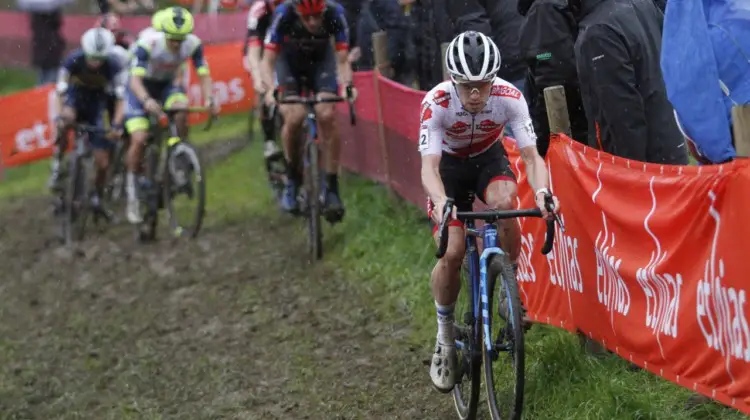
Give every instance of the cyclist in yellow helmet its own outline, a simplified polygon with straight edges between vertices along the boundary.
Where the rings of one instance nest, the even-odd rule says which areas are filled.
[[[152,17],[151,23],[151,27],[157,31],[161,31],[162,29],[162,21],[169,9],[163,9],[154,13]]]
[[[128,200],[126,213],[128,221],[132,223],[141,223],[141,216],[136,191],[136,175],[139,171],[143,146],[147,138],[150,124],[148,114],[158,116],[162,115],[162,103],[165,108],[181,108],[187,106],[188,97],[183,86],[174,82],[183,64],[191,59],[199,79],[205,106],[211,107],[213,114],[219,114],[219,104],[212,98],[212,83],[208,66],[205,60],[201,40],[193,34],[194,20],[190,12],[181,7],[172,7],[163,11],[160,20],[162,31],[152,33],[142,37],[137,41],[126,99],[125,125],[132,137],[126,163],[128,168],[126,187]],[[183,113],[177,113],[176,119],[180,136],[187,136],[187,116]]]

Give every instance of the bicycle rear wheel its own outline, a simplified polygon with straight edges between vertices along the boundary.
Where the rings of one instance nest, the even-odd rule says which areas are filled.
[[[69,245],[74,242],[83,240],[89,211],[89,184],[88,169],[84,158],[74,152],[68,155],[68,174],[64,202],[63,235],[65,244]],[[85,141],[82,138],[78,141]]]
[[[162,183],[163,200],[166,206],[169,222],[170,230],[173,237],[187,236],[194,239],[200,231],[205,214],[206,187],[204,170],[197,151],[195,147],[185,141],[181,141],[168,150],[167,158],[162,177]],[[176,200],[183,197],[188,198],[185,202]]]
[[[486,345],[482,345],[484,363],[485,383],[490,414],[493,420],[516,420],[521,418],[524,396],[524,356],[524,331],[522,323],[522,310],[518,287],[511,265],[506,254],[497,254],[490,259],[487,273],[488,289],[487,313],[493,351],[488,352]],[[498,291],[498,311],[494,312],[493,307],[496,279],[500,279]],[[493,363],[498,360],[502,363]]]
[[[462,269],[461,274],[463,287],[456,302],[454,328],[456,336],[456,347],[458,364],[456,368],[457,376],[457,382],[453,391],[454,404],[460,420],[472,420],[476,418],[480,388],[481,366],[480,353],[478,348],[481,344],[481,332],[477,329],[478,324],[474,318],[473,280],[467,274],[467,270]],[[468,257],[476,261],[477,257],[476,253],[471,253]]]
[[[308,237],[308,253],[310,257],[310,261],[314,261],[322,259],[323,252],[322,241],[321,216],[320,185],[319,154],[319,149],[315,140],[306,142],[305,146],[308,160],[305,170],[306,209]]]

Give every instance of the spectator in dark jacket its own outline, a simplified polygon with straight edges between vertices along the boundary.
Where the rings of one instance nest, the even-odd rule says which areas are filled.
[[[568,8],[567,0],[519,0],[517,11],[526,18],[521,28],[520,40],[521,54],[528,67],[528,73],[525,92],[535,129],[538,135],[537,147],[541,156],[545,156],[549,145],[550,130],[543,91],[548,87],[559,85],[564,87],[566,96],[573,138],[585,143],[587,139],[587,122],[582,103],[576,65],[574,46],[578,31],[578,26],[572,13]]]
[[[388,59],[394,72],[393,79],[399,83],[408,84],[408,72],[413,66],[413,62],[410,66],[410,56],[407,52],[407,44],[409,40],[408,22],[400,6],[396,0],[371,0],[363,2],[358,24],[357,46],[361,49],[361,58],[357,63],[358,69],[365,70],[374,68],[374,54],[372,42],[372,34],[383,29],[387,34]]]
[[[524,90],[526,71],[526,64],[521,54],[519,43],[519,37],[524,18],[518,13],[518,0],[448,0],[447,5],[448,14],[454,22],[454,35],[465,31],[472,30],[489,35],[497,45],[501,54],[501,69],[498,76],[512,83],[523,92]]]
[[[53,83],[57,80],[57,75],[58,69],[61,63],[65,48],[65,41],[61,34],[62,18],[62,8],[47,12],[31,12],[32,45],[31,46],[32,64],[39,72],[38,85]]]
[[[441,43],[450,41],[454,36],[454,30],[452,21],[448,13],[448,5],[452,2],[464,0],[418,0],[412,4],[410,15],[416,56],[416,71],[419,88],[427,91],[443,80],[442,68]]]
[[[684,164],[688,162],[685,142],[675,122],[672,107],[668,100],[660,66],[661,36],[663,15],[651,0],[570,0],[570,6],[578,21],[580,30],[576,45],[577,66],[584,105],[589,123],[588,137],[590,145],[617,156],[640,161],[669,164]]]

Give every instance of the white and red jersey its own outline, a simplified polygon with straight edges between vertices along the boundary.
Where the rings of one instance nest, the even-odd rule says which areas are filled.
[[[444,81],[436,86],[426,94],[422,102],[420,119],[419,150],[422,155],[439,155],[443,153],[461,157],[473,157],[485,152],[498,140],[506,125],[510,125],[519,148],[536,145],[536,138],[527,104],[521,92],[510,83],[496,76],[493,82],[489,98],[484,108],[474,115],[464,110],[455,87],[451,81]]]

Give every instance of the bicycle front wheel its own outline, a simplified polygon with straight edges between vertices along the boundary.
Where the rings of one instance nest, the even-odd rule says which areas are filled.
[[[305,170],[305,180],[308,240],[308,252],[311,262],[322,259],[323,251],[322,240],[321,217],[320,182],[319,157],[319,149],[317,145],[314,141],[306,142],[306,152],[308,157],[308,161]]]
[[[171,233],[174,238],[185,236],[195,238],[200,231],[205,214],[206,188],[204,169],[196,149],[189,143],[183,141],[171,147],[168,152],[166,165],[164,165],[163,184],[163,200],[166,205]]]
[[[461,270],[461,281],[462,285],[460,293],[456,302],[454,328],[456,339],[457,364],[456,371],[457,378],[453,393],[454,404],[458,415],[461,420],[472,420],[476,418],[479,401],[481,374],[481,364],[479,347],[481,343],[481,333],[478,328],[478,323],[474,316],[474,302],[473,295],[474,289],[471,277],[467,275],[468,266]],[[470,254],[470,258],[477,260],[477,254]]]
[[[484,365],[485,383],[490,414],[493,420],[516,420],[521,418],[524,395],[524,332],[522,322],[522,310],[517,283],[507,255],[497,254],[490,260],[487,274],[488,288],[487,312],[490,335],[491,349],[483,341],[482,346]],[[493,311],[493,297],[498,278],[499,279],[497,312]]]
[[[66,245],[69,245],[76,241],[80,241],[84,238],[86,224],[89,211],[89,181],[85,159],[81,158],[77,153],[71,153],[68,157],[68,175],[64,202],[65,214],[63,221],[63,234]]]

